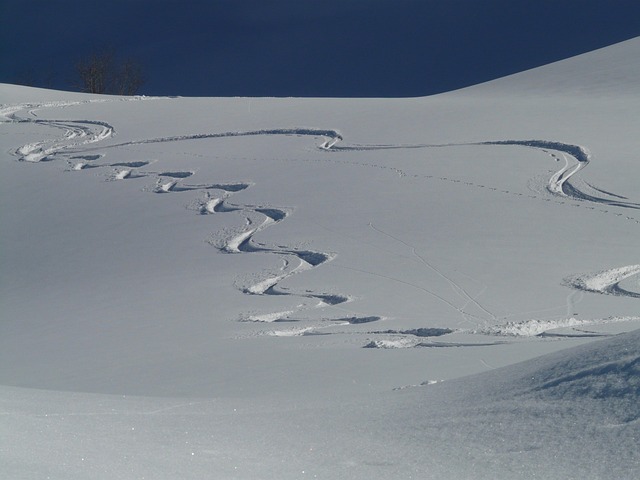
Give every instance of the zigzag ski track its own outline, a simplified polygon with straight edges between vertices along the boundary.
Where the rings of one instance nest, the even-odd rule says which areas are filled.
[[[64,158],[74,171],[107,166],[91,164],[104,156],[104,150],[136,145],[249,136],[308,136],[321,139],[317,149],[327,152],[405,149],[442,148],[461,146],[516,146],[540,150],[565,165],[550,177],[546,188],[551,194],[580,201],[630,209],[640,209],[640,204],[577,179],[577,174],[593,160],[590,152],[583,146],[547,140],[502,140],[471,143],[391,145],[339,145],[344,139],[338,130],[303,127],[267,129],[216,133],[204,133],[143,139],[120,143],[105,144],[115,133],[114,127],[106,122],[94,120],[47,120],[40,118],[36,112],[41,109],[55,107],[62,108],[90,102],[56,102],[36,104],[0,105],[0,123],[28,123],[63,131],[62,138],[30,143],[17,148],[13,153],[20,161],[38,163]],[[281,312],[246,315],[240,320],[271,323],[303,321],[297,316],[303,311],[319,308],[329,308],[349,302],[351,298],[344,294],[308,292],[297,293],[278,287],[281,283],[295,275],[321,266],[334,259],[336,254],[281,246],[272,247],[257,243],[254,239],[257,234],[282,222],[293,212],[293,208],[264,205],[232,204],[228,202],[229,197],[251,187],[252,182],[240,182],[201,184],[187,184],[183,181],[192,175],[192,171],[167,171],[154,174],[150,172],[137,173],[136,169],[146,167],[149,161],[115,163],[109,166],[116,169],[110,179],[119,180],[156,175],[156,184],[152,191],[159,193],[173,193],[198,190],[205,195],[196,208],[201,215],[232,213],[245,215],[246,228],[230,236],[218,238],[211,242],[224,254],[262,254],[273,255],[281,259],[282,265],[280,271],[251,284],[238,287],[247,295],[291,296],[300,298],[304,303],[293,309]],[[621,282],[640,275],[640,265],[631,265],[588,275],[578,275],[565,280],[565,284],[582,291],[639,298],[640,294]],[[366,346],[372,348],[442,347],[449,346],[485,346],[506,343],[502,341],[480,343],[417,341],[415,332],[400,332],[393,332],[395,340],[370,341]],[[358,325],[380,321],[381,316],[323,318],[341,325]],[[317,331],[314,326],[295,329],[304,335]],[[393,171],[402,177],[407,175],[394,167]],[[29,113],[24,118],[17,114],[25,110]],[[286,331],[277,332],[273,335],[286,336]],[[445,336],[456,332],[441,330]],[[384,332],[372,331],[369,335],[377,335]]]

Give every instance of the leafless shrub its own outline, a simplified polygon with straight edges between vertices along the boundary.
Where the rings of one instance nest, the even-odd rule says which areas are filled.
[[[75,65],[80,81],[79,87],[83,92],[101,94],[135,95],[145,81],[143,69],[140,63],[133,59],[118,61],[110,50],[99,53],[95,53],[81,60]]]

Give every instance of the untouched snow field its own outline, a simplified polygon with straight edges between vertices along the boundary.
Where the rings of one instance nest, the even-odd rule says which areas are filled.
[[[640,106],[640,38],[479,86],[432,97],[403,99],[127,98],[85,95],[0,85],[0,298],[0,477],[10,479],[216,478],[233,479],[348,478],[352,479],[429,478],[638,478],[640,341],[640,200],[637,137]]]

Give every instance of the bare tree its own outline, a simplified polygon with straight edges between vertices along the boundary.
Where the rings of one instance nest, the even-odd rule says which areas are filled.
[[[80,78],[80,88],[85,92],[89,93],[102,94],[107,93],[108,88],[112,80],[113,72],[113,56],[111,52],[106,51],[101,53],[95,53],[86,58],[81,60],[77,63],[76,68]]]
[[[133,59],[128,59],[122,62],[116,61],[112,52],[108,50],[100,53],[95,53],[77,63],[76,67],[80,80],[80,89],[86,93],[104,94],[135,95],[145,80],[142,65]]]
[[[114,80],[114,93],[121,95],[135,95],[146,80],[141,65],[136,61],[132,59],[126,59],[119,67]]]

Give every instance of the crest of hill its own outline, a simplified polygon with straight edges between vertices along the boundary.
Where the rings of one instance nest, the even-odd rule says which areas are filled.
[[[625,95],[640,95],[640,36],[636,38],[580,55],[481,84],[459,91],[463,93],[498,95],[531,95],[603,97]]]

